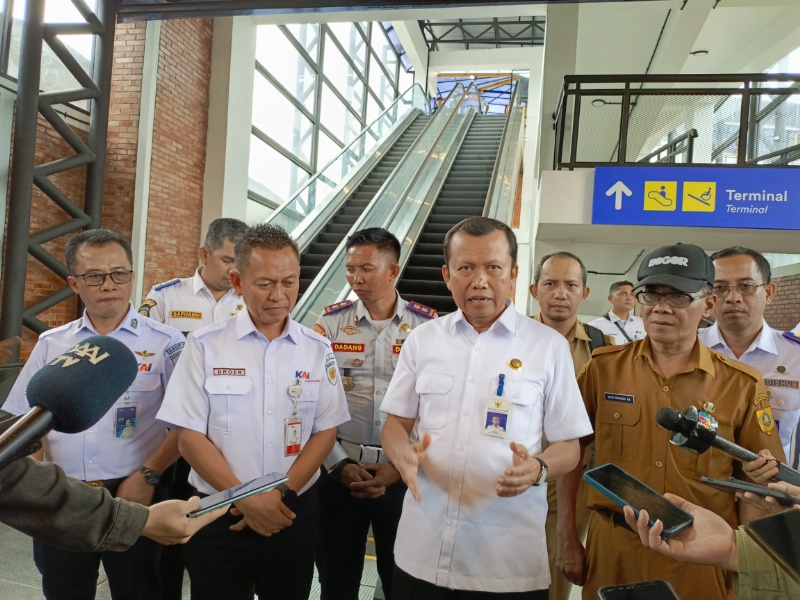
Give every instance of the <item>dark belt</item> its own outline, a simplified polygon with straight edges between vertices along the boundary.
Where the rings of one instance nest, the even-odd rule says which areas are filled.
[[[119,478],[115,479],[100,480],[88,481],[84,481],[85,484],[91,487],[96,487],[113,488],[118,486],[127,478]]]

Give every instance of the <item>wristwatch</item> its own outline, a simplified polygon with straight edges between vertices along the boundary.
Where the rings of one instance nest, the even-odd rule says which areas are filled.
[[[152,486],[156,486],[160,483],[161,479],[161,474],[144,466],[139,467],[139,471],[145,479],[146,483]]]
[[[544,460],[537,456],[532,457],[539,462],[541,466],[540,472],[536,480],[531,484],[534,486],[539,486],[547,481],[548,467]]]
[[[297,493],[286,485],[286,483],[282,483],[272,488],[279,491],[281,495],[281,499],[284,504],[285,505],[292,510],[294,510],[297,504]]]

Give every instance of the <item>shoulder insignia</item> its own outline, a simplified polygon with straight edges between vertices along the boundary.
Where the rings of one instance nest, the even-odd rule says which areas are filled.
[[[345,301],[333,304],[325,307],[324,310],[324,314],[327,315],[333,314],[351,306],[354,303],[350,300],[345,300]]]
[[[327,337],[327,333],[323,326],[318,323],[314,325],[313,330],[324,337]]]
[[[303,325],[300,329],[306,336],[314,340],[324,344],[330,348],[330,340],[325,336],[321,334],[314,328],[309,328]]]
[[[434,318],[436,315],[436,310],[432,308],[426,306],[414,301],[409,301],[407,304],[407,308],[411,311],[415,313],[419,314],[428,318]]]
[[[149,326],[150,329],[171,337],[178,335],[185,337],[181,331],[171,326],[149,318],[148,318],[144,320],[143,319],[142,324]]]
[[[199,338],[209,333],[216,331],[225,327],[227,323],[231,322],[235,322],[236,319],[230,318],[219,321],[217,321],[191,332],[192,337]]]
[[[157,304],[153,299],[147,298],[149,299],[145,299],[138,311],[138,313],[144,316],[149,316],[150,309]]]
[[[174,278],[174,279],[158,284],[154,286],[153,287],[154,290],[159,291],[176,284],[180,282],[182,280],[179,278]]]
[[[800,333],[799,333],[792,331],[787,331],[783,333],[783,337],[793,342],[800,344]]]

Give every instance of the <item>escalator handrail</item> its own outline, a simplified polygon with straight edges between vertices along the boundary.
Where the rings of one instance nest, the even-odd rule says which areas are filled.
[[[320,169],[300,188],[285,202],[270,215],[267,218],[263,223],[268,223],[278,218],[284,209],[289,210],[288,207],[308,189],[328,168],[345,155],[351,148],[355,144],[381,119],[411,91],[412,102],[413,104],[413,92],[414,88],[418,88],[421,93],[425,96],[425,92],[419,83],[415,83],[400,95],[371,122],[346,146],[334,157]],[[425,114],[430,114],[430,102],[424,102],[425,110]]]
[[[402,193],[397,196],[402,199],[397,201],[395,206],[380,226],[387,227],[396,215],[418,178],[420,173],[425,169],[433,151],[441,140],[442,136],[448,129],[455,115],[459,114],[459,110],[470,89],[475,85],[474,81],[466,91],[460,82],[450,92],[442,105],[446,105],[459,86],[463,91],[451,114],[437,137],[432,144],[426,155],[411,181],[403,189]],[[310,295],[315,293],[322,275],[332,266],[343,249],[346,242],[346,237],[334,251],[315,279],[311,283],[293,309],[293,319],[300,321],[302,317],[296,312],[298,307],[304,309]],[[435,120],[435,115],[420,135],[398,164],[395,170],[375,195],[373,199],[352,226],[351,231],[358,231],[362,223],[369,215],[372,208],[380,198],[381,192],[390,182],[404,161],[411,155],[415,145],[423,136],[426,130]],[[350,292],[350,286],[345,283],[339,297],[346,297]]]
[[[519,82],[517,82],[508,105],[508,109],[493,170],[484,206],[483,217],[488,217],[491,209],[491,204],[494,194],[494,190],[499,173],[500,165],[508,130],[516,100],[517,94],[519,87]]]

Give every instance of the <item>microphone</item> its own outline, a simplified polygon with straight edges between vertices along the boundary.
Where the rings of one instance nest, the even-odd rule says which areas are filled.
[[[670,407],[662,407],[657,411],[656,421],[660,426],[673,432],[670,442],[696,454],[701,454],[705,452],[712,446],[743,462],[751,462],[761,456],[724,438],[717,436],[717,422],[715,418],[704,412],[698,412],[695,407],[690,407],[682,414]],[[800,486],[800,473],[785,464],[777,462],[778,472],[772,479],[786,482],[796,486]]]
[[[81,432],[96,424],[115,402],[135,380],[138,369],[137,361],[133,354],[124,344],[108,336],[91,336],[57,357],[32,376],[26,391],[31,410],[19,418],[0,435],[0,470],[29,453],[42,437],[52,430],[70,434]]]

